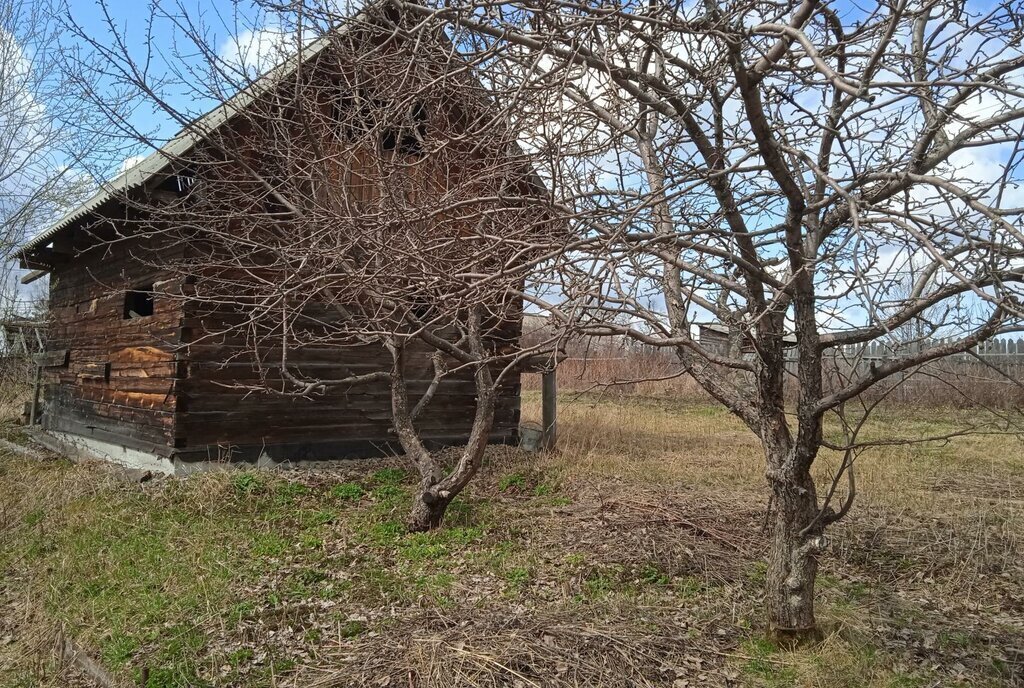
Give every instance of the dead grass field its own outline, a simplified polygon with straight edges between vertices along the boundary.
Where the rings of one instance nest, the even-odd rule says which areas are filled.
[[[819,581],[819,615],[829,635],[823,645],[810,651],[782,652],[762,639],[759,608],[763,575],[765,497],[760,457],[753,437],[722,411],[708,404],[586,395],[561,399],[559,452],[541,456],[495,447],[480,478],[437,533],[406,535],[401,528],[413,482],[399,460],[349,462],[332,471],[273,473],[236,471],[133,484],[105,466],[0,456],[0,686],[76,685],[48,652],[57,627],[74,636],[127,685],[167,686],[551,686],[877,686],[1024,686],[1024,443],[1012,434],[966,437],[939,444],[881,448],[858,459],[859,498],[850,518],[834,529]],[[869,429],[877,437],[930,435],[952,427],[958,411],[898,409],[884,415]],[[526,395],[524,417],[539,416],[539,398]],[[819,470],[824,478],[837,458],[824,455]]]

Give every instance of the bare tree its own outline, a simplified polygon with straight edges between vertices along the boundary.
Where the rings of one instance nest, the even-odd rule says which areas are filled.
[[[96,143],[96,125],[101,123],[88,105],[75,97],[70,84],[81,77],[64,71],[59,26],[49,4],[2,0],[0,4],[0,253],[6,261],[32,228],[43,224],[81,198],[91,185],[77,165]]]
[[[394,435],[421,477],[408,522],[412,531],[439,527],[447,507],[478,471],[492,431],[496,407],[517,392],[518,371],[531,356],[550,349],[550,341],[523,348],[518,339],[524,283],[555,235],[545,194],[516,144],[518,136],[470,65],[462,60],[441,32],[411,33],[396,14],[370,10],[355,16],[332,16],[320,22],[301,13],[275,12],[275,40],[258,65],[280,63],[266,76],[235,59],[247,49],[218,54],[205,28],[183,14],[155,14],[152,21],[175,29],[181,42],[180,74],[150,77],[110,24],[114,40],[101,40],[71,25],[91,48],[97,78],[158,107],[199,141],[186,152],[165,153],[178,177],[174,190],[123,198],[130,210],[116,222],[96,222],[89,231],[116,251],[129,251],[167,276],[153,291],[184,299],[191,315],[207,324],[198,344],[227,343],[222,364],[248,363],[258,374],[250,385],[228,380],[225,385],[251,393],[312,397],[378,384],[390,387]],[[471,386],[475,400],[465,447],[449,467],[432,450],[429,427],[445,417],[444,395],[457,386]],[[213,125],[161,94],[169,82],[192,90],[195,99],[215,102],[235,93]],[[145,134],[124,123],[123,135],[152,144]],[[307,353],[327,350],[332,358],[314,366]]]
[[[813,587],[827,527],[848,513],[855,497],[854,466],[864,422],[892,390],[923,366],[1022,327],[1021,130],[1024,120],[1021,8],[1008,1],[982,7],[950,0],[838,9],[817,2],[582,4],[481,1],[451,5],[388,0],[379,6],[388,46],[445,46],[429,53],[361,48],[341,74],[373,73],[362,101],[338,101],[349,122],[341,150],[360,140],[401,153],[359,166],[355,176],[371,191],[353,201],[339,198],[321,178],[325,120],[315,82],[290,79],[291,101],[265,97],[260,118],[246,118],[259,156],[217,136],[204,159],[188,159],[198,183],[178,244],[205,247],[185,273],[198,274],[197,297],[219,307],[246,301],[239,320],[257,360],[269,360],[257,343],[274,341],[275,372],[260,389],[303,394],[369,379],[354,372],[329,379],[288,369],[288,356],[309,339],[386,347],[393,366],[364,374],[391,379],[395,429],[423,476],[414,527],[428,527],[477,466],[492,384],[530,352],[491,346],[487,324],[516,294],[547,310],[566,330],[621,336],[674,351],[689,375],[752,430],[763,446],[773,516],[766,599],[769,626],[778,637],[799,641],[817,636]],[[429,384],[415,404],[402,376],[403,357],[411,346],[429,346],[441,356],[436,379],[471,370],[479,400],[471,445],[446,477],[416,437],[415,418],[436,385]],[[945,338],[869,367],[838,367],[834,362],[934,311]],[[248,71],[224,63],[198,29],[177,13],[169,16],[200,50],[206,69],[183,70],[180,83],[204,74],[208,98],[249,85]],[[460,90],[457,102],[476,103],[428,137],[417,136],[419,106],[435,87]],[[286,23],[295,52],[343,19],[334,4],[304,3]],[[192,118],[167,102],[130,57],[95,43],[119,78],[186,124]],[[523,156],[503,157],[518,144],[543,178],[555,203],[539,204],[521,187]],[[810,472],[822,448],[838,453],[840,466],[821,494]],[[706,319],[725,327],[736,346],[724,352],[701,341],[696,326]],[[530,266],[556,254],[561,257],[547,284],[525,288]],[[572,224],[574,242],[564,247],[551,236],[552,217]],[[444,184],[404,184],[421,169],[440,169]],[[458,148],[501,153],[468,167]],[[899,291],[902,259],[914,261],[913,287]],[[226,198],[251,200],[250,209],[225,219]],[[786,407],[786,378],[797,386],[796,405]],[[310,313],[328,307],[335,313],[306,325]],[[138,231],[167,231],[151,221]],[[501,160],[517,160],[514,175]]]
[[[1022,326],[1021,130],[1024,125],[1024,27],[1019,3],[976,4],[949,0],[836,7],[811,0],[791,3],[526,3],[483,0],[452,5],[392,0],[391,5],[419,18],[423,27],[447,24],[468,60],[484,65],[497,89],[575,230],[576,243],[565,253],[554,297],[526,296],[569,327],[588,334],[626,335],[646,344],[673,349],[689,375],[755,433],[763,446],[772,517],[766,603],[769,626],[777,636],[797,642],[818,636],[813,592],[819,557],[827,548],[826,528],[849,512],[855,494],[854,465],[864,421],[892,389],[929,362],[969,351],[979,343]],[[835,362],[927,315],[945,339],[924,338],[912,352],[866,367],[836,367]],[[703,320],[724,326],[738,345],[725,353],[701,341],[696,327]],[[835,480],[820,489],[810,471],[823,448],[841,456]],[[914,261],[913,284],[900,291],[904,261]],[[787,407],[784,389],[788,377],[797,387],[796,405]]]
[[[59,22],[54,17],[52,5],[44,1],[0,0],[0,321],[6,321],[8,336],[20,339],[20,344],[0,341],[0,371],[3,405],[15,408],[31,387],[34,365],[29,354],[38,348],[37,327],[46,314],[35,291],[20,286],[14,260],[17,248],[35,228],[46,224],[79,200],[94,186],[78,163],[94,149],[102,123],[87,103],[77,99],[70,85],[79,77],[64,71]],[[28,347],[23,338],[26,332],[30,334]]]

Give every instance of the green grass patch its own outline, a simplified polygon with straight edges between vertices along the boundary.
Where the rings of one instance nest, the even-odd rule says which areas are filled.
[[[513,490],[522,491],[526,486],[527,480],[525,475],[521,473],[512,473],[501,477],[498,482],[498,487],[501,492],[508,492]]]
[[[396,485],[400,484],[406,479],[407,475],[404,470],[397,468],[384,468],[373,473],[371,477],[371,482],[377,485]]]
[[[169,483],[153,493],[109,480],[60,504],[30,507],[22,513],[0,558],[0,565],[27,567],[47,615],[87,646],[94,648],[106,668],[132,672],[140,683],[142,663],[149,668],[146,686],[201,686],[200,675],[218,661],[233,666],[246,660],[244,655],[216,659],[206,647],[205,625],[224,619],[230,629],[256,617],[261,603],[340,595],[348,586],[329,582],[323,556],[323,537],[339,524],[336,495],[328,491],[318,494],[302,483],[251,471],[201,475]],[[266,599],[238,599],[238,592],[280,570],[288,572],[279,589],[268,594]],[[59,485],[66,467],[56,463],[27,469],[49,471],[45,477]],[[0,498],[18,488],[0,475]],[[281,568],[300,555],[306,564],[293,569]],[[404,532],[392,526],[390,537]],[[283,671],[283,663],[267,660]]]
[[[250,495],[263,489],[264,483],[264,477],[254,472],[245,471],[237,474],[232,478],[232,484],[236,492],[241,495]]]
[[[750,657],[743,666],[743,671],[746,676],[758,684],[767,688],[781,688],[796,685],[797,675],[796,669],[777,659],[778,649],[773,643],[763,637],[746,640],[741,647],[742,652]]]
[[[346,482],[333,486],[328,493],[335,499],[345,502],[351,502],[359,500],[364,495],[364,489],[360,484],[352,482]]]
[[[648,563],[641,568],[638,572],[638,577],[640,582],[648,585],[659,586],[668,586],[672,580],[671,576],[655,563]]]

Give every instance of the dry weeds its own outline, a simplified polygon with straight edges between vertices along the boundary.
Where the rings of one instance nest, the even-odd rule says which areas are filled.
[[[782,652],[761,640],[759,607],[764,570],[764,493],[760,459],[754,439],[728,416],[709,405],[586,396],[565,398],[560,409],[560,451],[540,457],[496,447],[478,481],[439,533],[409,537],[396,528],[405,510],[410,478],[399,479],[399,460],[346,463],[341,469],[271,475],[242,472],[136,484],[119,481],[102,467],[1,459],[0,531],[5,539],[6,594],[34,612],[6,630],[12,647],[35,659],[17,666],[22,675],[46,677],[39,631],[62,621],[126,677],[138,680],[146,668],[151,688],[184,685],[247,686],[546,687],[595,686],[1024,686],[1024,544],[1024,460],[1019,439],[1007,436],[962,437],[946,445],[884,448],[857,461],[861,494],[850,518],[834,529],[820,579],[820,617],[829,633],[825,644],[811,652]],[[91,560],[112,568],[137,551],[120,541],[135,537],[162,551],[150,566],[181,567],[165,577],[141,567],[122,577],[96,575]],[[46,540],[56,549],[29,555],[33,529],[64,529],[109,543],[103,556],[75,551],[73,539]],[[907,411],[881,420],[871,432],[930,432],[953,419]],[[140,602],[117,599],[101,586],[116,586]],[[90,605],[70,596],[84,589],[97,596]],[[525,414],[537,413],[537,398],[527,395]],[[835,457],[822,456],[821,478]]]

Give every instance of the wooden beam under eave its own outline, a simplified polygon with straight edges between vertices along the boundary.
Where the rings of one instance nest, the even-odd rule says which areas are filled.
[[[71,261],[71,256],[67,254],[63,254],[56,252],[50,248],[41,248],[33,248],[30,253],[25,253],[21,254],[21,267],[28,269],[39,270],[50,270],[59,265],[64,265]]]
[[[23,286],[29,284],[41,278],[49,273],[49,269],[37,269],[25,275],[20,280],[20,282]]]
[[[23,269],[46,271],[52,271],[53,265],[51,262],[33,252],[34,253],[30,255],[22,253],[19,257],[19,267]]]

